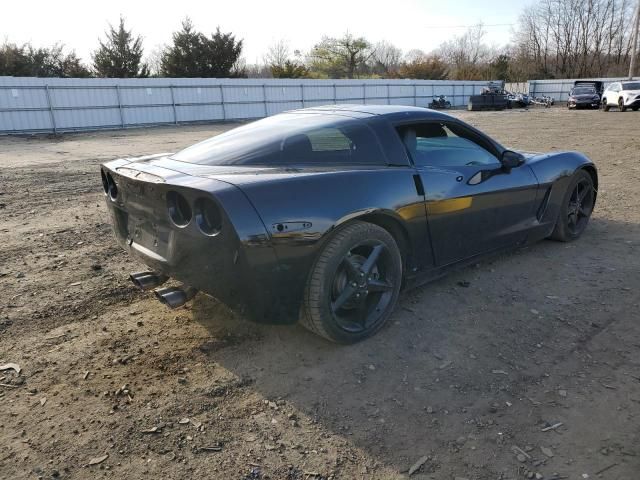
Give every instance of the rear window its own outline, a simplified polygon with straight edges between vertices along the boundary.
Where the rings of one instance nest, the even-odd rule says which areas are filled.
[[[382,164],[386,163],[375,134],[365,123],[357,119],[327,114],[298,114],[292,113],[269,117],[232,130],[197,144],[173,155],[172,159],[192,163],[211,165],[291,165]]]
[[[622,89],[625,90],[640,90],[640,82],[630,82],[628,83],[623,83],[622,85]]]

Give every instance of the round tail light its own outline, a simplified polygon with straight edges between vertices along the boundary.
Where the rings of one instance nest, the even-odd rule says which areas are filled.
[[[181,227],[188,225],[192,217],[192,212],[188,202],[184,196],[179,193],[174,191],[168,192],[166,197],[169,216],[171,220],[176,226]]]
[[[196,201],[194,206],[196,223],[202,233],[208,236],[214,236],[220,233],[222,225],[222,218],[220,210],[216,203],[212,200],[208,198],[198,198]]]

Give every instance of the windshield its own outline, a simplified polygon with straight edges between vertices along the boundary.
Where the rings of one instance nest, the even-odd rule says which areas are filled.
[[[580,88],[575,88],[571,90],[571,95],[584,95],[591,94],[595,96],[596,92],[594,88],[584,87],[578,87]]]
[[[622,85],[622,89],[625,90],[640,90],[640,82],[629,82],[627,83],[623,83]]]
[[[384,156],[374,133],[365,123],[357,119],[343,116],[327,114],[314,114],[286,113],[262,119],[234,129],[187,148],[175,154],[170,158],[184,162],[211,165],[262,165],[271,166],[298,164],[385,164]]]

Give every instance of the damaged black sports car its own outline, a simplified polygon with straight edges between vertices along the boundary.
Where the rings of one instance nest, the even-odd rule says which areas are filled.
[[[200,291],[215,297],[248,318],[258,322],[301,323],[314,332],[336,342],[354,343],[379,330],[394,310],[401,287],[415,285],[439,277],[451,267],[473,261],[480,255],[549,238],[564,241],[576,240],[585,230],[596,200],[598,180],[595,165],[580,152],[558,152],[543,154],[520,153],[507,149],[473,127],[450,115],[422,108],[401,106],[335,105],[287,112],[250,123],[175,153],[114,160],[100,167],[105,196],[118,242],[150,270],[131,275],[132,279],[142,289],[155,289],[156,296],[171,307],[181,306]],[[161,287],[169,278],[182,282],[181,286]]]

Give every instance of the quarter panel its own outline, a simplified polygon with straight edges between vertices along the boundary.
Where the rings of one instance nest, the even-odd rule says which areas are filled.
[[[414,170],[407,167],[386,167],[377,169],[336,171],[320,174],[299,176],[295,174],[280,177],[269,182],[246,182],[240,186],[257,210],[271,236],[281,271],[286,273],[292,301],[301,297],[310,270],[325,240],[332,231],[349,221],[371,213],[386,215],[397,220],[407,232],[412,262],[408,268],[413,271],[433,264],[426,225],[426,214],[423,196],[417,193],[413,177]]]

